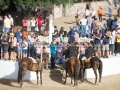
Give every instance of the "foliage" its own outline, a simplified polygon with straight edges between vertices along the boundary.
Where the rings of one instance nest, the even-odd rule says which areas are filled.
[[[79,1],[77,0],[0,0],[0,10],[4,10],[9,8],[10,4],[13,3],[17,8],[17,6],[21,6],[24,10],[33,10],[37,7],[47,7],[55,5],[59,6],[60,5],[66,6],[68,4],[74,4],[72,3]]]

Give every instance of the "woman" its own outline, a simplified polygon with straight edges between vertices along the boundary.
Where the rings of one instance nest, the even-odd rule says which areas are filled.
[[[18,60],[21,60],[22,58],[22,40],[19,40],[17,44],[18,57]]]
[[[34,32],[35,30],[36,21],[34,17],[33,17],[31,21],[30,20],[31,31]]]
[[[120,51],[120,33],[119,31],[116,35],[116,39],[115,48],[115,56],[117,56],[117,55]]]
[[[59,33],[60,38],[60,42],[64,42],[64,36],[63,38],[64,34],[64,29],[65,28],[61,27]]]
[[[24,17],[23,21],[22,19],[23,30],[26,30],[27,29],[28,21],[26,17]]]
[[[41,35],[41,31],[42,21],[42,17],[39,13],[38,16],[38,17],[36,21],[37,21],[38,30],[40,31],[38,31],[39,35]]]

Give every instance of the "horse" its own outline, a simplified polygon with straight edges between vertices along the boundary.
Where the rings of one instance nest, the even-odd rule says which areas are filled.
[[[99,84],[101,82],[102,72],[103,64],[101,60],[97,57],[91,57],[90,61],[88,62],[84,61],[84,68],[80,70],[84,70],[81,72],[83,72],[82,76],[82,80],[84,83],[85,70],[91,68],[93,69],[95,76],[95,85],[97,82],[97,70],[98,68],[99,76]],[[82,60],[80,58],[79,56],[79,60]]]
[[[80,64],[81,66],[80,60],[75,57],[71,57],[66,63],[66,73],[65,80],[64,84],[66,84],[67,74],[69,70],[71,74],[71,83],[72,85],[73,74],[74,76],[74,86],[77,86],[79,84],[77,82],[78,76],[80,69]],[[60,56],[65,56],[66,59],[68,57],[68,53],[66,48],[63,48],[60,54]]]
[[[42,79],[43,65],[41,61],[40,65],[42,66],[37,65],[39,64],[37,62],[35,63],[34,64],[32,59],[34,58],[26,57],[24,58],[18,61],[20,62],[17,64],[19,64],[18,75],[18,79],[17,80],[19,85],[20,82],[20,87],[23,87],[23,82],[22,84],[23,78],[27,70],[33,71],[36,72],[37,78],[37,86],[39,84],[39,80],[38,82],[39,78],[38,72],[40,72],[40,84],[42,84]],[[41,68],[39,70],[39,66]]]

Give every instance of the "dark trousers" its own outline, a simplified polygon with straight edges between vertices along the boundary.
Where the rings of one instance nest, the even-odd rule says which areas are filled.
[[[39,34],[40,36],[41,34],[41,26],[38,26]]]
[[[102,21],[102,14],[97,16],[99,16],[99,21],[103,22]]]
[[[74,41],[74,37],[70,37],[70,43],[71,45]]]
[[[35,30],[35,26],[32,26],[31,29],[32,32],[36,31]]]
[[[55,68],[55,64],[57,57],[57,55],[55,54],[51,54],[51,69],[54,69]]]

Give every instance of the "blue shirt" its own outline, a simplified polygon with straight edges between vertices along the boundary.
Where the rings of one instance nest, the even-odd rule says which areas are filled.
[[[94,44],[101,44],[101,39],[99,39],[95,38],[94,40]],[[95,35],[100,38],[103,36],[100,34]]]
[[[50,46],[51,55],[52,54],[56,54],[57,53],[55,44],[51,43]]]
[[[69,32],[70,37],[74,37],[74,29],[72,27]]]
[[[17,40],[21,39],[23,37],[20,35],[21,33],[19,30],[18,32],[17,30],[16,35]]]

